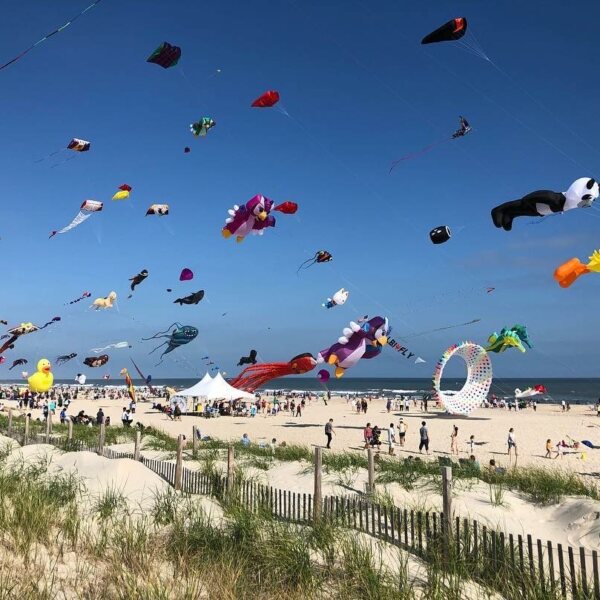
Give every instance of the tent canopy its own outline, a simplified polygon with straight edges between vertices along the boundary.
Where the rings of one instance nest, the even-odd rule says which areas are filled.
[[[191,397],[201,397],[210,400],[224,400],[231,401],[236,399],[255,400],[255,395],[235,388],[225,381],[225,380],[219,372],[213,379],[207,372],[204,377],[197,383],[188,389],[177,392],[176,396]]]
[[[200,397],[205,395],[205,390],[208,385],[212,382],[212,378],[208,372],[207,372],[202,379],[191,387],[187,389],[176,392],[176,396],[191,397]]]

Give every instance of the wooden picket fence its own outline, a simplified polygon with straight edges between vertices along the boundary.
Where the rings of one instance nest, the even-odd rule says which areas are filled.
[[[275,488],[252,481],[236,481],[232,469],[228,470],[229,476],[209,475],[183,467],[183,453],[178,451],[177,462],[149,459],[138,454],[141,463],[173,486],[185,493],[205,495],[237,502],[250,511],[266,514],[283,521],[308,525],[318,519],[329,519],[345,527],[397,546],[418,556],[425,561],[435,561],[460,566],[469,578],[495,588],[501,593],[503,580],[520,582],[523,598],[529,597],[528,589],[541,590],[544,598],[587,599],[600,600],[600,579],[597,552],[534,539],[531,535],[506,534],[470,519],[455,517],[449,529],[443,513],[412,510],[375,502],[368,496],[325,496],[316,506],[314,495]],[[22,444],[48,443],[66,451],[85,450],[98,453],[109,459],[135,458],[135,453],[119,452],[99,445],[92,447],[62,437],[37,434],[24,441],[22,431],[0,431]]]

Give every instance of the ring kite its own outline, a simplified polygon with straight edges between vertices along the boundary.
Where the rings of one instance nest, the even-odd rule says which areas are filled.
[[[449,347],[444,353],[437,363],[433,377],[433,387],[438,399],[450,414],[467,415],[482,404],[486,400],[492,381],[492,365],[488,354],[484,348],[472,342],[463,342]],[[444,369],[449,360],[455,356],[464,360],[467,367],[467,378],[461,390],[454,394],[441,391],[441,381]]]

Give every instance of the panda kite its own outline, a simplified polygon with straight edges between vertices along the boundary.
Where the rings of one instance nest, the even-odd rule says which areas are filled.
[[[545,216],[555,213],[559,213],[576,208],[585,208],[590,207],[600,194],[599,185],[595,179],[584,177],[574,181],[566,192],[557,192],[546,190],[535,191],[517,200],[507,202],[492,209],[491,214],[495,226],[510,231],[512,227],[513,219],[522,216]]]

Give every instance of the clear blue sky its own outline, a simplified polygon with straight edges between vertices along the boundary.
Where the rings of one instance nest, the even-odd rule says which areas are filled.
[[[81,359],[94,347],[127,339],[135,348],[112,351],[108,368],[86,371],[91,378],[110,372],[115,379],[130,354],[154,377],[187,377],[202,373],[205,354],[232,375],[239,356],[256,347],[262,360],[286,360],[302,351],[316,353],[336,340],[347,322],[361,315],[388,315],[396,338],[481,317],[478,325],[408,339],[410,348],[429,362],[417,366],[390,350],[354,369],[351,376],[429,377],[440,354],[451,343],[467,338],[483,343],[490,332],[515,323],[527,324],[535,349],[523,355],[514,350],[492,358],[497,376],[597,376],[600,276],[588,275],[568,290],[559,289],[552,276],[555,266],[572,257],[586,258],[599,244],[600,211],[577,211],[533,225],[521,218],[510,233],[494,229],[489,214],[492,206],[540,188],[563,190],[578,176],[599,176],[598,113],[597,39],[600,5],[552,0],[542,3],[433,1],[426,3],[267,0],[224,2],[103,0],[93,11],[0,73],[0,138],[2,193],[0,212],[2,295],[0,317],[14,324],[62,316],[62,323],[19,340],[0,372],[4,378],[13,359],[77,353]],[[29,0],[2,13],[0,62],[4,62],[86,6],[86,0],[55,2]],[[258,193],[301,205],[297,216],[278,215],[277,227],[237,245],[219,234],[229,207]],[[421,47],[421,36],[459,14],[468,17],[470,27],[498,68],[449,44]],[[140,341],[176,321],[198,327],[199,338],[157,367],[152,343]],[[454,131],[459,113],[469,117],[474,133],[403,164],[388,176],[390,162]],[[104,200],[105,210],[71,232],[48,240],[49,232],[70,223],[83,199]],[[52,169],[54,160],[34,161],[65,145],[74,136],[92,141],[91,151]],[[144,60],[164,40],[183,47],[180,65],[167,71]],[[96,313],[84,302],[68,307],[63,304],[88,289],[97,298],[114,289],[119,295],[118,309]],[[250,109],[250,102],[266,89],[278,89],[289,117],[275,110]],[[296,275],[296,267],[318,249],[328,249],[336,259]],[[207,114],[218,123],[205,139],[194,139],[188,124]],[[457,233],[444,247],[430,244],[428,230],[445,223]],[[341,286],[351,290],[347,305],[326,311],[320,304]],[[203,288],[207,298],[197,306],[172,305],[174,298]],[[145,267],[151,274],[128,301],[128,279]],[[164,218],[143,216],[150,203],[170,203],[171,214]],[[130,200],[119,203],[109,200],[121,182],[134,186]],[[82,365],[73,362],[54,371],[60,377],[71,377]],[[178,283],[183,266],[195,270],[193,282]]]

